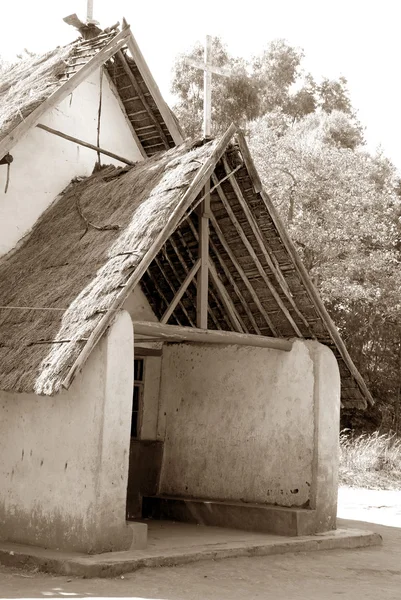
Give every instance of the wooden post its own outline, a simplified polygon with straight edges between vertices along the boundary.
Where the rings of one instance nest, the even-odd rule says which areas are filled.
[[[205,45],[205,54],[204,61],[205,59],[204,82],[204,132],[203,132],[205,138],[211,137],[211,110],[212,92],[211,88],[212,78],[212,72],[209,66],[211,66],[211,59],[212,39],[210,35],[207,35]]]
[[[209,224],[210,202],[210,179],[208,179],[205,188],[205,197],[201,204],[198,212],[199,226],[199,256],[201,263],[198,273],[197,298],[197,327],[203,329],[207,329],[208,325],[208,299],[209,277]]]

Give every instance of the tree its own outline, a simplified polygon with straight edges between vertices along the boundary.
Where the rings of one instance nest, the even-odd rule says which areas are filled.
[[[334,80],[324,79],[319,85],[310,74],[305,74],[302,69],[303,51],[289,45],[283,40],[276,40],[268,44],[266,49],[260,55],[249,61],[231,56],[220,38],[215,37],[212,41],[212,59],[215,66],[226,67],[232,74],[228,77],[212,76],[212,125],[214,135],[222,132],[233,122],[245,129],[248,123],[255,119],[275,111],[281,111],[295,121],[319,110],[328,113],[341,111],[354,118],[345,79]],[[195,60],[199,62],[203,60],[203,47],[198,42],[189,53],[180,55],[176,60],[172,85],[172,91],[178,99],[174,109],[186,134],[190,137],[198,136],[201,132],[203,113],[203,72],[189,65],[187,59]]]
[[[371,155],[359,144],[339,142],[333,131],[338,132],[338,122],[347,134],[354,129],[353,117],[333,110],[329,113],[310,114],[291,126],[281,114],[267,115],[250,126],[251,149],[266,187],[282,216],[313,280],[317,286],[332,317],[339,328],[350,352],[377,401],[377,415],[387,407],[387,426],[394,426],[399,385],[399,350],[401,339],[401,301],[399,291],[401,287],[401,201],[399,191],[400,184],[394,165],[380,153]]]

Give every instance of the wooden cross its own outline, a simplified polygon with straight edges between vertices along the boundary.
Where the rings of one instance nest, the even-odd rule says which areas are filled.
[[[210,206],[210,180],[206,182],[204,193],[204,199],[201,204],[198,211],[199,221],[199,258],[200,264],[197,275],[197,314],[196,323],[198,328],[207,329],[208,325],[208,302],[209,280],[209,218],[211,209]],[[211,64],[212,36],[207,35],[205,46],[204,61],[200,62],[190,59],[186,60],[187,64],[204,71],[204,111],[203,132],[204,138],[210,138],[211,136],[212,74],[228,76],[229,72],[225,68],[216,67]]]
[[[87,0],[87,15],[86,22],[87,24],[94,23],[93,14],[93,6],[94,0]]]
[[[207,34],[206,38],[204,58],[204,62],[200,62],[190,59],[186,60],[187,64],[204,71],[204,111],[203,134],[205,138],[211,137],[211,117],[212,95],[212,90],[211,86],[212,82],[212,73],[223,76],[229,76],[229,71],[223,68],[214,66],[211,63],[212,37]]]

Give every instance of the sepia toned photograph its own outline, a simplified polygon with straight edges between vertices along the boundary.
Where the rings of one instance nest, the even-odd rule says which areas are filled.
[[[253,0],[244,3],[172,0],[141,3],[130,0],[19,0],[1,3],[0,24],[0,599],[67,598],[163,600],[401,600],[401,164],[399,91],[400,9],[396,2],[287,0],[274,4]]]

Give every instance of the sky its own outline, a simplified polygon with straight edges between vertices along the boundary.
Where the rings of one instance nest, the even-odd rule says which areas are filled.
[[[303,66],[317,79],[323,76],[338,78],[341,74],[347,78],[352,102],[362,123],[366,128],[365,135],[369,149],[374,150],[380,146],[401,172],[401,145],[399,141],[401,129],[400,89],[401,29],[401,2],[397,0],[330,0],[277,0],[270,2],[263,0],[204,0],[196,3],[190,0],[153,0],[146,2],[130,0],[94,0],[94,16],[103,28],[120,20],[125,16],[148,64],[166,100],[171,104],[173,100],[170,91],[173,63],[177,55],[190,49],[196,41],[203,41],[206,34],[217,35],[224,40],[231,54],[248,58],[263,51],[269,41],[282,37],[291,45],[303,48],[305,55]],[[39,53],[70,42],[78,36],[75,29],[63,23],[62,18],[75,12],[83,21],[86,16],[87,0],[0,0],[0,57],[10,61],[24,48]]]

